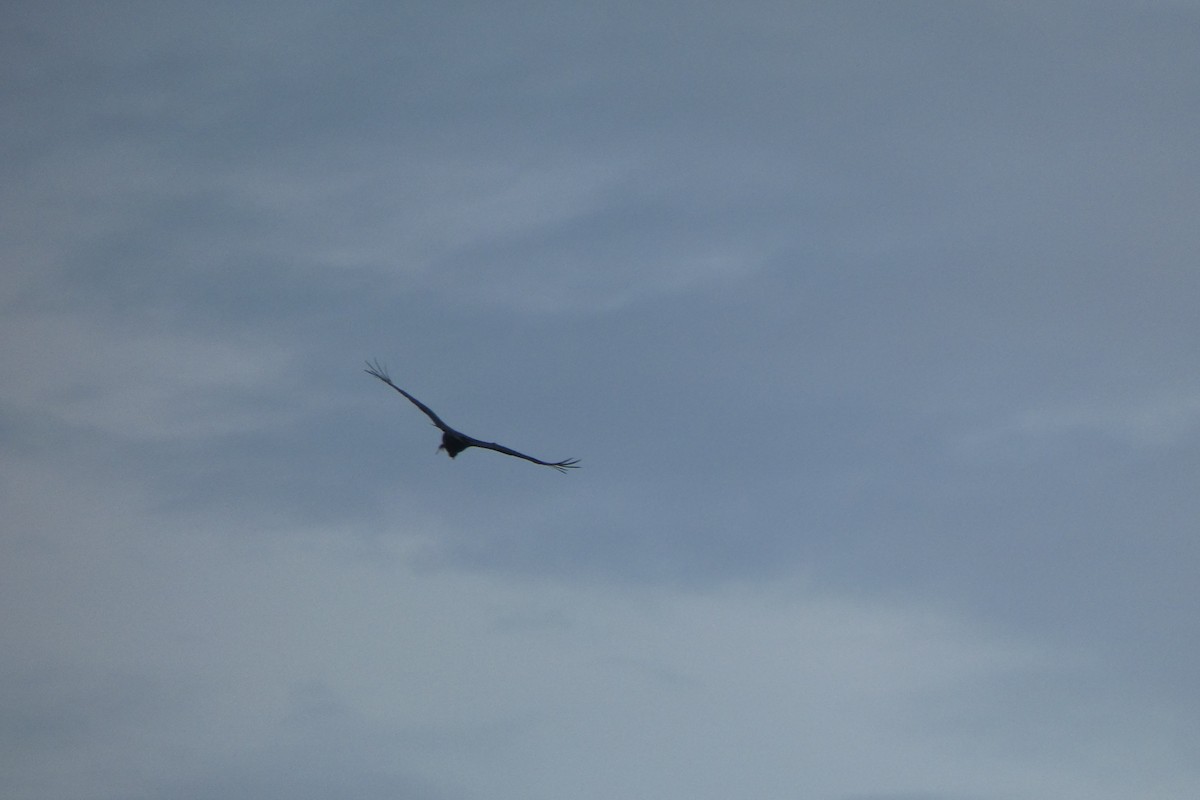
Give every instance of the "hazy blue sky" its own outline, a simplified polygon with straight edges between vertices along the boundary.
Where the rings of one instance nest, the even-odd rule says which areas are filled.
[[[1200,2],[495,2],[38,2],[4,3],[0,87],[0,795],[13,800],[738,800],[1195,800],[1200,790]],[[449,461],[421,412],[361,371],[369,357],[461,430],[552,460],[578,457],[584,468],[567,475],[479,449]]]

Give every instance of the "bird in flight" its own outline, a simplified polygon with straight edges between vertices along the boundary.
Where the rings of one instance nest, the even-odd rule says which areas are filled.
[[[485,448],[526,460],[539,465],[548,466],[564,473],[569,469],[578,468],[578,459],[569,459],[557,462],[547,462],[516,451],[499,444],[481,441],[455,430],[442,421],[432,410],[392,381],[383,367],[377,362],[368,362],[366,372],[385,383],[410,401],[429,417],[435,426],[442,431],[442,443],[437,450],[445,450],[451,459],[469,447]]]

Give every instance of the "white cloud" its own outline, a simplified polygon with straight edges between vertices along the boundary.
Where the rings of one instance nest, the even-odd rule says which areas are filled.
[[[1100,437],[1129,446],[1144,448],[1175,447],[1189,440],[1200,425],[1200,391],[1178,389],[1150,395],[1132,395],[1121,398],[1106,397],[1072,403],[1060,403],[1031,408],[1016,414],[1003,424],[975,431],[960,438],[960,446],[966,451],[990,450],[999,447],[1007,449],[1051,445],[1061,438],[1080,434]]]
[[[303,403],[284,409],[259,402],[262,392],[284,378],[295,354],[286,348],[232,334],[211,339],[172,330],[166,321],[159,327],[151,320],[108,321],[102,325],[89,316],[48,313],[7,314],[0,323],[0,333],[9,344],[0,358],[0,366],[7,375],[21,377],[0,387],[0,398],[15,411],[137,440],[202,437],[258,429],[287,422],[301,411]]]
[[[137,494],[115,487],[73,499],[74,509],[24,508],[21,523],[39,537],[7,553],[6,607],[11,608],[5,650],[23,655],[9,666],[57,665],[68,697],[117,680],[157,687],[136,709],[138,764],[123,763],[102,705],[78,741],[29,753],[18,772],[23,785],[80,798],[155,792],[182,774],[217,776],[224,769],[243,769],[256,751],[290,763],[280,747],[345,748],[348,774],[361,776],[394,770],[467,797],[527,798],[632,796],[651,789],[660,797],[727,797],[741,787],[763,796],[805,789],[816,797],[895,784],[959,792],[1007,772],[1001,758],[973,756],[969,742],[948,743],[935,733],[926,704],[950,703],[994,683],[1039,675],[1062,656],[981,631],[943,611],[816,597],[787,585],[734,584],[704,592],[543,582],[463,571],[421,571],[409,566],[411,546],[397,543],[383,559],[365,560],[353,545],[362,530],[293,530],[285,547],[233,531],[162,527],[138,511]],[[304,730],[314,685],[336,715],[337,741]],[[33,718],[47,713],[37,700],[9,700]],[[84,766],[108,759],[115,764],[107,776],[90,775]],[[267,785],[287,786],[282,776],[258,775]],[[1031,770],[1026,788],[1046,776]]]

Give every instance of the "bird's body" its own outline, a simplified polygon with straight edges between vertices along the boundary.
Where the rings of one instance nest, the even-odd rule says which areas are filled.
[[[454,432],[444,431],[442,437],[442,443],[439,447],[439,450],[445,450],[450,458],[454,458],[462,451],[472,446],[470,442],[464,437]]]
[[[438,449],[445,450],[449,457],[453,458],[466,449],[472,447],[487,449],[523,459],[539,465],[548,466],[563,472],[572,468],[578,468],[578,459],[569,459],[558,462],[548,462],[529,456],[496,443],[486,442],[464,434],[450,427],[432,410],[412,395],[392,382],[385,369],[377,362],[367,362],[368,367],[365,371],[383,382],[405,397],[427,415],[436,427],[442,431],[442,442]]]

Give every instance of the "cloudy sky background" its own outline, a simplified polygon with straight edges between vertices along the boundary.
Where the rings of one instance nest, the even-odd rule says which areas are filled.
[[[0,794],[15,800],[390,798],[473,800],[812,798],[819,800],[1126,800],[1200,795],[1200,367],[1200,45],[1200,3],[630,3],[6,3],[0,55],[0,337]],[[360,371],[368,357],[463,431],[549,459],[579,457],[584,468],[567,476],[491,452],[436,455],[437,433],[413,406]]]

